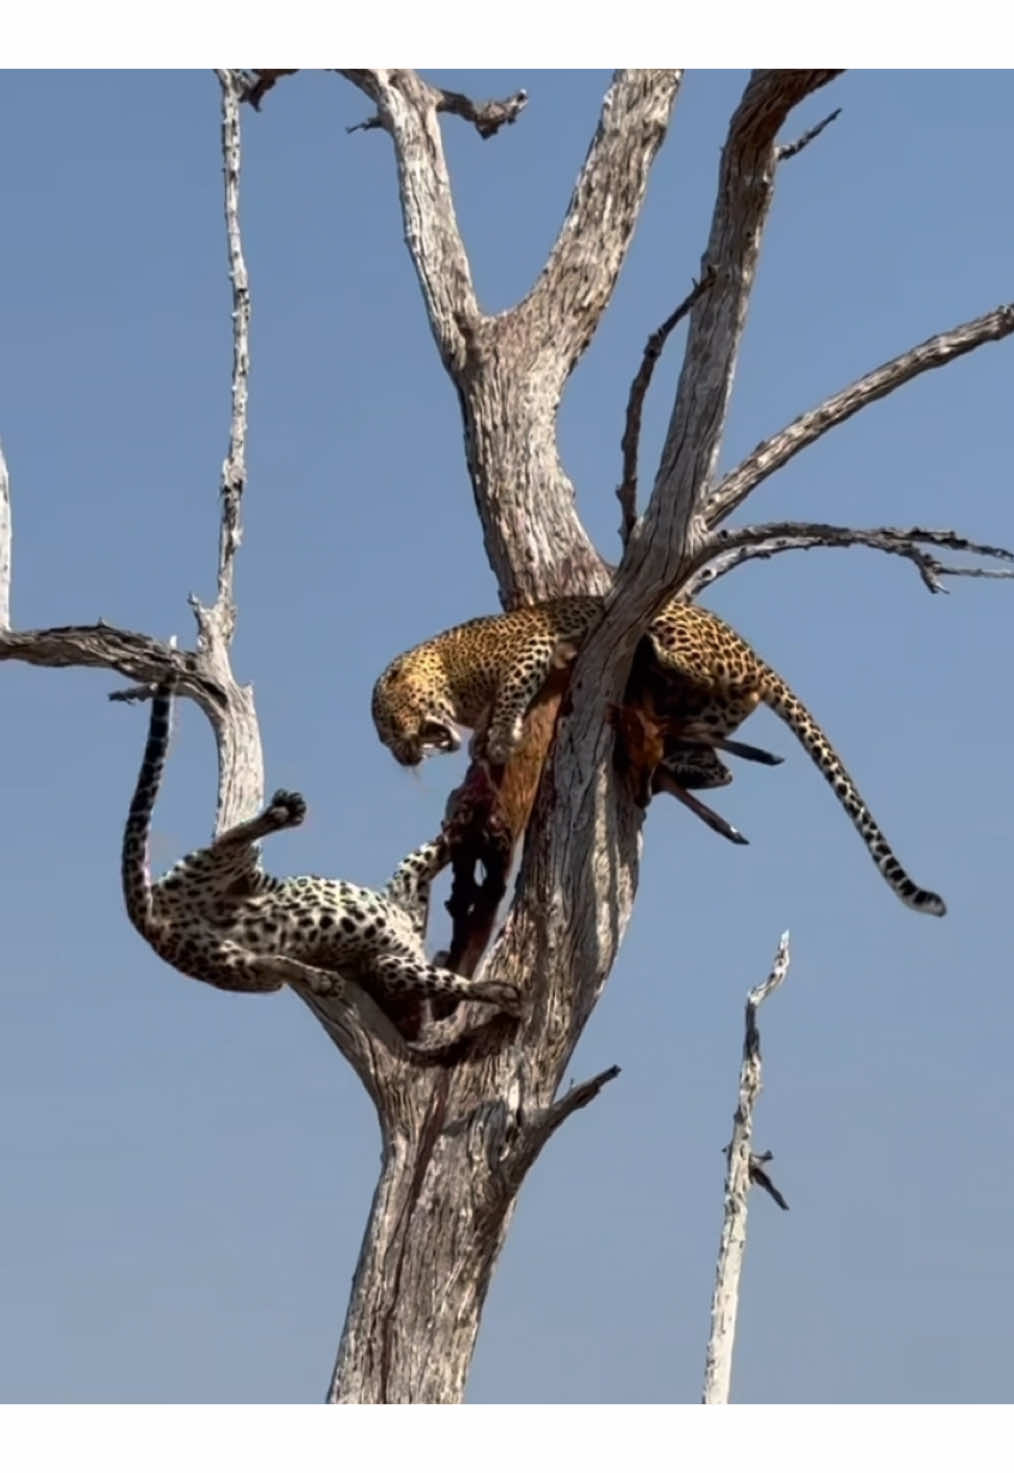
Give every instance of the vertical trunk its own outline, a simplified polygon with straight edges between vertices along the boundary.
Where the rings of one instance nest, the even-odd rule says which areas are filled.
[[[491,318],[474,336],[460,397],[465,433],[466,456],[488,557],[508,606],[575,592],[604,592],[609,586],[609,573],[580,521],[573,486],[559,458],[556,421],[566,366],[546,355],[540,355],[524,331],[525,324]]]
[[[707,261],[713,278],[707,319],[699,302],[690,326],[690,349],[642,539],[632,540],[604,620],[580,652],[561,706],[562,725],[535,801],[514,903],[486,965],[487,974],[518,982],[525,998],[525,1016],[482,1057],[472,1051],[454,1068],[433,1071],[378,1059],[372,1078],[384,1143],[384,1165],[363,1244],[329,1395],[331,1402],[460,1402],[487,1288],[525,1172],[563,1118],[593,1098],[612,1069],[552,1104],[564,1069],[616,957],[635,897],[643,814],[616,779],[606,707],[621,698],[636,643],[658,601],[678,590],[719,443],[774,168],[774,134],[791,105],[832,73],[761,73],[752,78],[730,130]],[[556,420],[560,396],[612,295],[681,79],[678,71],[617,71],[604,100],[599,122],[547,265],[523,303],[492,318],[481,313],[456,219],[437,115],[461,104],[409,71],[346,72],[378,105],[378,120],[394,140],[406,236],[439,350],[461,402],[468,465],[490,562],[508,607],[564,593],[606,593],[613,579],[578,517],[574,490],[559,457]],[[519,774],[518,790],[528,804],[535,781]]]
[[[496,1125],[500,1112],[476,1110],[465,1129],[459,1116],[447,1113],[448,1075],[442,1071],[431,1091],[425,1116],[413,1129],[394,1128],[387,1131],[382,1172],[374,1198],[327,1399],[332,1403],[405,1404],[462,1402],[487,1288],[512,1214],[518,1182],[498,1175]]]

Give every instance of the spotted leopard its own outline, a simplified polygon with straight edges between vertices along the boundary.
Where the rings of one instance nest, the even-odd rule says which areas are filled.
[[[497,980],[472,981],[428,962],[423,947],[431,881],[450,857],[444,836],[419,848],[402,861],[383,894],[346,881],[308,876],[277,878],[264,873],[258,841],[267,835],[302,824],[307,808],[301,794],[278,790],[261,814],[224,832],[207,847],[188,854],[160,879],[152,881],[149,863],[151,817],[167,755],[173,685],[160,684],[152,700],[148,739],[122,839],[122,885],[129,919],[157,953],[180,972],[221,989],[242,992],[275,992],[287,981],[319,995],[340,993],[344,973],[380,991],[477,1000],[512,1013],[518,1011],[518,988]]]
[[[506,762],[519,739],[525,711],[553,669],[568,664],[601,614],[601,600],[593,596],[573,596],[547,601],[503,614],[474,619],[447,631],[396,657],[381,675],[373,690],[372,713],[379,737],[401,764],[415,766],[432,751],[455,751],[460,745],[459,724],[483,733],[484,755],[492,765]],[[716,756],[692,755],[699,748],[757,753],[730,741],[730,735],[762,703],[788,724],[832,787],[886,881],[906,906],[940,916],[947,910],[941,897],[916,885],[902,868],[825,733],[784,680],[729,626],[709,610],[674,599],[652,623],[634,665],[650,661],[657,674],[656,700],[676,740],[667,751],[666,766],[678,782],[681,753],[691,775],[702,779],[683,786],[718,786],[729,780],[728,771]]]

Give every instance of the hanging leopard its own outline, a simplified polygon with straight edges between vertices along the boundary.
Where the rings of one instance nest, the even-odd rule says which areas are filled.
[[[393,659],[375,684],[371,710],[379,737],[402,765],[414,766],[433,751],[452,752],[460,746],[457,724],[476,730],[479,754],[491,765],[505,764],[520,736],[525,711],[553,669],[568,665],[601,615],[601,600],[591,595],[553,599],[502,614],[478,618],[444,632]],[[786,722],[834,790],[884,878],[902,902],[917,911],[940,916],[947,910],[941,897],[916,885],[903,870],[827,736],[784,680],[728,625],[708,609],[673,599],[653,621],[634,661],[650,684],[669,733],[664,770],[679,784],[683,763],[691,780],[682,786],[715,787],[732,779],[713,749],[721,749],[762,761],[776,760],[729,737],[760,704],[766,705]]]
[[[383,894],[342,880],[306,876],[277,878],[264,873],[258,841],[267,835],[302,824],[307,808],[301,794],[279,790],[259,815],[226,831],[205,848],[189,853],[160,879],[152,881],[149,858],[151,818],[164,767],[169,738],[173,682],[158,685],[152,699],[148,739],[122,839],[122,886],[128,917],[157,954],[182,973],[218,988],[241,992],[275,992],[287,981],[319,995],[339,993],[345,973],[381,997],[405,994],[479,1001],[516,1015],[520,996],[515,985],[495,980],[472,981],[428,962],[423,947],[432,879],[449,860],[449,848],[443,835],[404,858]]]

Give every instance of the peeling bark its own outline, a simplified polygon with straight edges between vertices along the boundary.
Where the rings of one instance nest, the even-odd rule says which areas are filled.
[[[838,75],[832,71],[763,71],[752,74],[730,124],[720,164],[715,205],[669,428],[644,517],[626,516],[629,536],[618,571],[606,563],[582,526],[556,442],[560,395],[612,296],[677,95],[682,74],[672,70],[620,70],[614,76],[561,228],[544,269],[522,303],[494,317],[480,310],[456,218],[438,114],[454,114],[488,136],[520,116],[525,96],[475,104],[400,68],[343,71],[377,108],[367,125],[392,137],[406,241],[441,359],[459,394],[467,460],[487,551],[505,607],[564,592],[605,594],[603,619],[580,650],[565,697],[555,691],[529,726],[531,744],[489,811],[513,843],[528,824],[513,906],[485,964],[488,973],[522,983],[528,1007],[519,1025],[496,1020],[463,1043],[474,1009],[465,1004],[438,1035],[452,1052],[420,1059],[366,1001],[303,998],[359,1075],[377,1107],[384,1158],[328,1394],[330,1402],[460,1402],[488,1287],[526,1172],[557,1128],[616,1075],[613,1067],[556,1100],[567,1063],[614,963],[636,894],[643,813],[614,769],[610,708],[621,702],[638,639],[665,599],[694,590],[743,560],[796,547],[866,545],[910,559],[928,584],[951,572],[927,550],[941,546],[1009,559],[1010,554],[946,533],[775,523],[722,536],[714,530],[762,479],[835,424],[915,375],[1014,329],[1014,312],[1006,307],[895,359],[773,437],[715,487],[713,482],[755,270],[779,164],[817,136],[822,123],[791,145],[778,144],[779,131],[797,103]],[[257,105],[288,71],[221,71],[227,243],[232,284],[233,360],[230,444],[222,473],[217,597],[211,608],[191,600],[199,631],[194,650],[182,652],[140,633],[94,624],[18,633],[9,629],[10,522],[5,469],[0,460],[0,657],[53,666],[102,665],[147,685],[171,666],[212,723],[219,749],[218,831],[255,812],[263,797],[263,765],[252,693],[234,682],[228,655],[236,618],[233,581],[243,491],[250,297],[239,229],[239,102]],[[474,858],[491,834],[478,828]]]

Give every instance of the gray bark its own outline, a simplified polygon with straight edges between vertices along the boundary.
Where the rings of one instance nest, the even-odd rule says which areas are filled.
[[[783,934],[770,972],[765,982],[751,990],[747,997],[744,1039],[737,1104],[727,1158],[723,1221],[711,1309],[711,1326],[706,1356],[703,1400],[704,1404],[726,1404],[729,1400],[741,1274],[745,1255],[749,1189],[754,1172],[752,1146],[754,1114],[763,1083],[757,1012],[761,1004],[784,981],[790,963],[789,932]]]
[[[474,104],[405,70],[345,71],[377,107],[366,126],[385,130],[393,141],[405,232],[439,355],[460,396],[468,466],[488,553],[506,607],[557,593],[607,592],[604,619],[583,648],[571,680],[569,701],[529,826],[517,893],[486,970],[524,986],[527,1013],[518,1028],[495,1023],[453,1066],[413,1056],[352,984],[342,1000],[302,997],[363,1081],[378,1109],[383,1158],[328,1397],[333,1402],[457,1402],[463,1395],[486,1292],[525,1174],[556,1128],[615,1075],[612,1068],[556,1100],[566,1065],[613,965],[635,900],[642,817],[614,776],[605,702],[620,699],[638,636],[664,600],[743,561],[793,547],[862,544],[910,558],[928,580],[945,572],[925,546],[992,552],[951,533],[856,531],[813,523],[750,528],[725,541],[716,527],[761,478],[839,421],[913,374],[1014,329],[1010,308],[937,339],[885,380],[881,369],[775,436],[718,485],[712,485],[761,238],[779,164],[819,130],[788,149],[777,144],[778,131],[796,103],[837,75],[828,71],[756,72],[732,118],[721,162],[711,228],[669,429],[650,500],[639,521],[630,507],[629,540],[615,577],[582,526],[556,444],[556,413],[566,380],[589,342],[614,289],[678,92],[681,74],[670,70],[616,72],[555,245],[539,278],[521,304],[494,317],[481,312],[456,219],[437,115],[453,112],[489,136],[521,114],[524,93],[500,103]],[[192,651],[102,623],[24,632],[9,628],[10,519],[5,468],[0,461],[0,657],[53,666],[102,665],[146,685],[172,666],[213,725],[219,752],[218,831],[255,813],[263,797],[263,761],[251,691],[235,683],[228,656],[236,618],[233,581],[243,491],[250,298],[239,231],[239,97],[257,104],[285,72],[221,72],[226,216],[234,339],[230,444],[222,474],[217,597],[211,608],[191,600],[199,631]]]
[[[556,444],[555,419],[561,390],[605,309],[625,254],[679,83],[676,72],[617,72],[558,239],[535,288],[517,307],[491,319],[480,314],[456,223],[436,116],[437,92],[405,72],[346,73],[373,99],[394,143],[405,230],[437,346],[461,399],[467,460],[488,554],[506,606],[562,592],[611,591],[604,620],[582,649],[570,685],[572,710],[562,723],[530,824],[514,903],[485,966],[489,974],[519,979],[530,1007],[513,1044],[451,1072],[440,1095],[432,1081],[404,1076],[380,1108],[385,1164],[366,1232],[329,1396],[332,1401],[456,1401],[461,1399],[486,1290],[525,1172],[557,1125],[605,1081],[601,1078],[567,1106],[551,1104],[570,1056],[613,965],[636,894],[642,816],[614,777],[603,703],[620,698],[637,638],[659,606],[724,550],[708,505],[757,258],[780,157],[777,133],[794,105],[837,74],[829,72],[755,73],[730,123],[701,278],[710,283],[693,304],[686,354],[653,492],[643,518],[635,523],[615,580],[581,526]],[[781,546],[773,549],[769,529],[756,529],[755,548],[736,543],[738,559],[818,542],[813,527],[779,528]],[[916,559],[921,549],[896,547],[888,530],[852,540]],[[832,529],[822,545],[843,545],[845,529]]]
[[[705,267],[716,278],[691,315],[689,345],[667,440],[644,523],[635,528],[603,623],[584,648],[571,683],[573,710],[562,726],[531,822],[514,904],[486,967],[490,974],[521,979],[530,1007],[514,1042],[448,1073],[441,1096],[432,1080],[402,1072],[380,1107],[385,1164],[365,1237],[329,1396],[333,1402],[461,1400],[485,1294],[525,1172],[566,1111],[552,1108],[566,1064],[615,960],[636,894],[642,815],[614,779],[602,701],[620,697],[636,640],[658,606],[680,583],[703,539],[702,505],[718,450],[762,229],[773,188],[776,134],[792,106],[833,74],[782,72],[754,76],[729,130]],[[625,254],[678,84],[677,73],[617,72],[556,244],[538,283],[519,306],[492,319],[480,316],[453,211],[432,90],[404,73],[358,72],[349,77],[372,98],[394,141],[406,234],[441,357],[461,397],[469,469],[488,551],[506,605],[565,591],[608,589],[608,571],[581,527],[556,447],[555,418],[561,390],[604,310]]]

